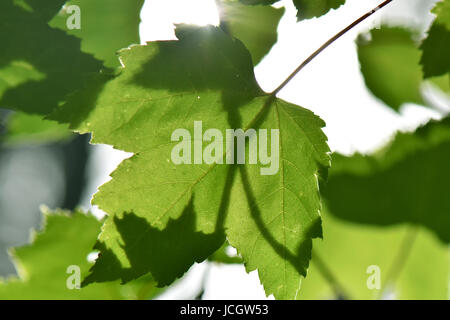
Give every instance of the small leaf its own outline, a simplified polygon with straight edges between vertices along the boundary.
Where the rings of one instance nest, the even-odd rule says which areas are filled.
[[[421,65],[422,63],[425,78],[442,75],[450,72],[450,45],[449,47],[450,39],[450,0],[444,0],[437,3],[435,7],[432,11],[436,16],[436,18],[428,32],[428,37],[423,42],[421,46],[422,52]]]
[[[58,299],[125,299],[150,298],[159,292],[153,284],[151,276],[123,287],[118,283],[96,284],[86,288],[79,289],[68,287],[67,282],[70,276],[76,273],[67,271],[69,266],[75,266],[81,271],[80,278],[86,274],[91,264],[87,259],[102,223],[92,216],[84,214],[78,211],[70,215],[65,212],[45,212],[44,230],[36,234],[31,244],[13,250],[13,257],[18,268],[20,279],[16,278],[0,279],[0,299],[18,299],[22,300],[35,299],[43,300]]]
[[[380,29],[371,31],[371,40],[368,41],[361,37],[357,40],[358,48],[358,55],[363,76],[366,84],[373,94],[384,102],[393,109],[398,111],[401,106],[406,103],[410,103],[425,104],[421,94],[422,74],[421,68],[419,64],[420,58],[420,52],[413,38],[414,34],[410,31],[400,28],[395,28],[383,27]]]

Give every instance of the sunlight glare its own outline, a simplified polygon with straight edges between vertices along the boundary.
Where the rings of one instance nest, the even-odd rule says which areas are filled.
[[[174,31],[175,27],[174,24],[187,23],[202,26],[209,24],[219,26],[219,14],[214,0],[193,0],[189,1],[183,0],[153,0],[145,2],[141,15],[142,22],[140,28],[141,42],[160,40],[169,40],[176,39]]]

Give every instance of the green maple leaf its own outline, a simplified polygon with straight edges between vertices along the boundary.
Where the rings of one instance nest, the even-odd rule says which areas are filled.
[[[251,53],[253,62],[255,65],[259,63],[277,41],[277,26],[284,12],[284,8],[277,9],[269,6],[247,6],[242,4],[236,0],[227,0],[220,2],[221,19],[226,31],[243,42]]]
[[[331,213],[342,219],[360,223],[386,226],[402,223],[407,223],[424,226],[435,233],[443,241],[447,243],[450,239],[450,203],[449,198],[443,195],[442,190],[446,190],[450,176],[448,168],[448,158],[450,154],[450,119],[447,118],[440,122],[432,121],[414,133],[399,133],[390,145],[373,156],[364,156],[359,154],[349,157],[336,154],[333,158],[333,169],[323,193]]]
[[[357,42],[358,46],[358,55],[363,76],[366,84],[373,94],[384,102],[393,109],[398,111],[403,104],[410,103],[425,104],[421,92],[421,87],[423,80],[422,71],[419,63],[421,54],[416,43],[413,39],[414,34],[409,30],[398,28],[382,27],[380,30],[371,30],[371,40],[367,41],[363,37],[359,37]]]
[[[298,11],[297,16],[298,20],[310,19],[315,17],[319,17],[327,13],[332,9],[336,9],[345,3],[345,0],[292,0],[294,4]],[[243,4],[254,5],[260,4],[265,5],[270,5],[280,0],[240,0]]]
[[[154,42],[144,46],[134,46],[121,52],[121,60],[124,66],[119,75],[107,83],[101,92],[88,88],[77,95],[64,107],[56,111],[52,118],[69,123],[76,132],[93,132],[92,142],[112,145],[116,148],[134,153],[133,157],[124,161],[112,175],[113,179],[102,187],[93,202],[109,214],[96,247],[104,253],[97,262],[85,283],[120,279],[124,282],[150,272],[161,285],[167,284],[183,274],[194,261],[202,261],[221,247],[226,237],[242,256],[248,271],[257,269],[268,294],[272,293],[278,298],[295,298],[309,263],[312,238],[321,236],[320,212],[320,199],[318,191],[318,177],[329,164],[328,147],[322,129],[325,123],[311,112],[263,93],[256,82],[250,55],[240,41],[231,38],[218,28],[177,27],[178,41]],[[263,165],[186,164],[176,165],[171,161],[171,152],[177,142],[171,141],[171,135],[178,127],[192,131],[196,120],[201,120],[204,129],[215,128],[223,132],[227,129],[279,129],[279,165],[276,175],[261,175]],[[80,113],[79,106],[85,106],[84,100],[88,96],[95,96],[95,106]],[[173,257],[162,258],[162,254]]]
[[[423,42],[421,46],[422,53],[421,63],[423,67],[424,75],[426,78],[445,74],[450,72],[450,0],[444,0],[437,3],[435,7],[432,11],[436,16],[436,18],[428,32],[428,37]]]
[[[68,278],[73,275],[73,271],[67,272],[69,266],[78,266],[82,277],[86,275],[92,263],[88,261],[87,256],[92,250],[92,244],[96,239],[102,223],[92,216],[77,211],[70,215],[66,212],[58,211],[56,212],[45,212],[44,230],[34,235],[32,243],[26,246],[13,249],[12,255],[18,268],[19,278],[0,279],[0,299],[18,299],[22,300],[35,299],[42,299],[46,300],[55,299],[145,299],[152,297],[160,290],[156,288],[150,276],[123,286],[118,283],[95,284],[86,288],[76,289],[69,289],[67,285]]]

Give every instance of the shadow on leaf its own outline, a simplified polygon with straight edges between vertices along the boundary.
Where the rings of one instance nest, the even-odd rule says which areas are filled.
[[[106,273],[111,276],[102,279],[101,272],[96,272],[95,282],[99,282],[117,279],[119,273],[123,283],[136,279],[150,272],[160,287],[168,285],[181,276],[196,262],[201,262],[206,259],[224,243],[225,239],[223,232],[208,234],[195,231],[196,225],[196,217],[193,206],[193,198],[177,220],[170,219],[163,231],[153,227],[143,218],[137,216],[133,213],[125,213],[122,218],[114,217],[114,222],[123,242],[120,244],[125,253],[130,264],[126,269],[122,267],[114,254],[100,243],[95,247],[102,252],[102,256],[95,268],[109,268]],[[85,285],[94,281],[90,276],[85,279]]]

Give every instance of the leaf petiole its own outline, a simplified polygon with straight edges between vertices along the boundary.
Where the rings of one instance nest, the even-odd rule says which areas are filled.
[[[298,73],[324,50],[341,37],[356,26],[393,1],[394,0],[386,0],[379,5],[356,20],[331,38],[299,65],[274,91],[272,91],[270,95],[274,96],[286,86]]]

